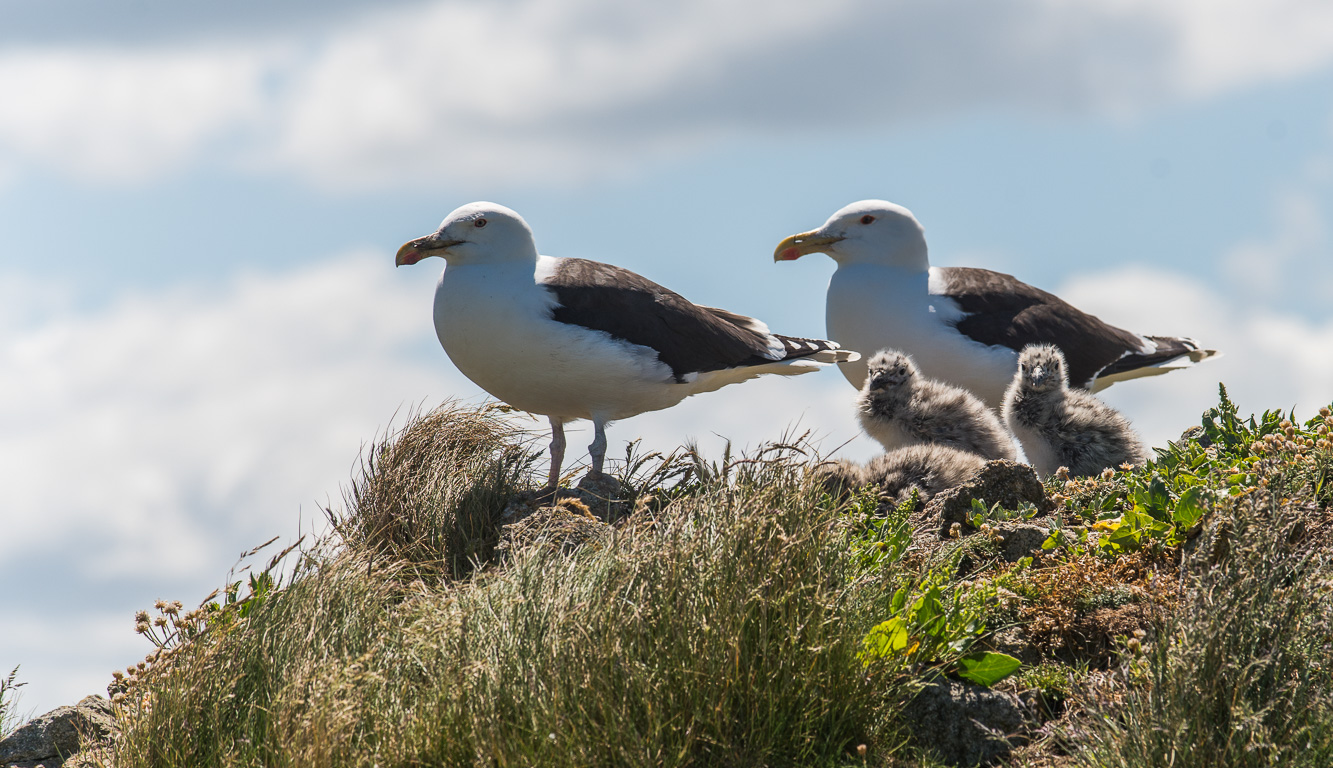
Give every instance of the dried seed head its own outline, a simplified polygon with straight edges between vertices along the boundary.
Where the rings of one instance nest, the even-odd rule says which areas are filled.
[[[954,522],[951,526],[949,530],[949,536],[952,538],[961,538],[961,527],[960,523]]]
[[[1113,468],[1107,467],[1102,471],[1101,475],[1101,479],[1105,481],[1109,481],[1113,479],[1115,473]]]

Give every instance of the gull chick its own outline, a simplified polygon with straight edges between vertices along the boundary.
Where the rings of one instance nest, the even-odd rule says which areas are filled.
[[[868,362],[868,374],[857,401],[858,415],[862,428],[889,450],[910,445],[937,444],[976,454],[988,460],[1003,459],[1016,460],[1016,453],[1012,439],[994,412],[967,390],[925,377],[919,371],[911,357],[897,350],[887,349],[876,353]]]
[[[1065,466],[1073,477],[1090,476],[1124,464],[1143,465],[1149,454],[1133,428],[1123,416],[1087,392],[1070,388],[1065,357],[1059,348],[1052,345],[1031,345],[1024,348],[1018,358],[1018,370],[1006,392],[1003,407],[1004,420],[1019,441],[1028,460],[1043,478]]]

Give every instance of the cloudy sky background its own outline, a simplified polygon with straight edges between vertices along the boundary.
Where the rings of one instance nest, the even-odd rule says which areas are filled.
[[[396,245],[431,230],[457,204],[490,198],[526,216],[544,253],[616,262],[703,302],[762,317],[780,333],[823,334],[823,288],[834,265],[822,256],[774,266],[773,245],[851,201],[874,196],[908,205],[925,224],[934,262],[1005,270],[1134,331],[1192,335],[1227,355],[1194,370],[1117,386],[1105,394],[1158,446],[1196,422],[1224,380],[1244,411],[1295,407],[1302,418],[1333,399],[1333,10],[1324,0],[1049,0],[897,2],[747,0],[639,5],[597,0],[231,2],[172,4],[142,0],[0,0],[0,595],[0,674],[22,664],[23,709],[40,712],[103,689],[111,673],[150,650],[133,631],[133,612],[160,597],[197,603],[249,546],[319,527],[321,504],[336,502],[362,447],[410,406],[482,397],[437,348],[428,311],[440,262],[393,270]],[[829,371],[732,387],[613,427],[612,457],[633,437],[665,449],[692,438],[715,450],[724,434],[742,445],[775,438],[797,422],[856,459],[875,451],[855,430],[846,381]]]

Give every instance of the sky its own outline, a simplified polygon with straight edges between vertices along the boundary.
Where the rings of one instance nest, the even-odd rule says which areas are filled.
[[[480,404],[485,395],[454,369],[434,338],[429,307],[442,262],[393,269],[397,245],[433,230],[448,211],[474,199],[504,203],[528,219],[543,254],[597,259],[632,269],[699,302],[757,316],[781,334],[821,336],[829,258],[773,264],[773,246],[855,200],[881,197],[910,207],[925,226],[933,264],[983,267],[1013,274],[1115,324],[1144,333],[1192,336],[1224,356],[1166,377],[1119,384],[1102,394],[1159,447],[1199,420],[1223,381],[1244,413],[1282,407],[1307,418],[1333,395],[1333,6],[1322,0],[866,0],[627,3],[610,0],[314,0],[162,3],[158,0],[0,0],[0,586],[0,674],[20,665],[20,710],[39,713],[104,689],[111,675],[152,649],[133,629],[133,613],[162,597],[197,604],[252,545],[322,530],[323,506],[337,506],[365,445],[400,425],[408,412],[454,398]],[[621,456],[630,439],[663,450],[693,440],[716,455],[726,436],[740,448],[811,429],[825,451],[864,460],[878,447],[856,431],[851,388],[835,370],[755,380],[613,425],[608,456]],[[587,462],[585,425],[570,429],[570,462]]]

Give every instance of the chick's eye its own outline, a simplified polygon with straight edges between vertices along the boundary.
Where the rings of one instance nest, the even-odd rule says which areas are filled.
[[[479,218],[474,221],[474,227],[479,228],[484,228],[487,224],[487,220],[484,218]]]
[[[860,222],[861,224],[866,225],[872,223],[876,218],[872,215],[867,214],[861,217]]]

